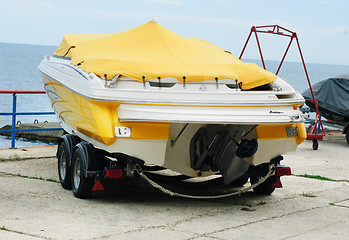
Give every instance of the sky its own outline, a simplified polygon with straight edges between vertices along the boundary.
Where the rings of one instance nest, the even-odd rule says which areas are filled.
[[[235,0],[75,0],[0,0],[0,42],[20,43],[58,46],[65,34],[74,33],[107,32],[121,32],[141,25],[153,19],[163,26],[183,36],[203,39],[231,52],[238,58],[252,26],[269,25],[277,24],[297,33],[305,61],[311,63],[349,65],[349,0],[343,0]],[[272,60],[280,60],[289,42],[289,38],[267,34],[260,34],[259,38],[265,59]],[[259,55],[254,36],[252,37],[243,58],[258,59]],[[293,42],[286,60],[299,62],[301,60],[295,42]]]

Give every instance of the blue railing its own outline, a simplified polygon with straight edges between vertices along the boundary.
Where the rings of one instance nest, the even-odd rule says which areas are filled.
[[[0,90],[0,94],[12,94],[13,98],[12,105],[12,112],[10,112],[4,113],[0,112],[0,115],[3,115],[12,116],[12,126],[11,130],[0,130],[0,133],[4,133],[9,132],[11,133],[11,148],[15,148],[15,136],[16,132],[25,132],[46,131],[51,131],[64,130],[61,128],[52,128],[32,129],[16,129],[16,116],[19,115],[52,115],[55,113],[53,112],[23,112],[17,113],[17,94],[45,94],[45,91],[25,91],[5,90]]]

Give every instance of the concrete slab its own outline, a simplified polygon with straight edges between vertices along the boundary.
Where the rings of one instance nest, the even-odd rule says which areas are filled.
[[[154,240],[161,240],[165,239],[168,240],[184,240],[192,238],[192,235],[189,233],[173,231],[173,230],[165,228],[157,228],[153,227],[155,228],[143,229],[142,229],[135,231],[128,232],[120,235],[113,235],[107,236],[108,239],[113,240],[127,240],[132,239],[143,240],[147,240],[151,239]],[[99,240],[106,239],[104,238],[105,237],[97,239]]]
[[[0,230],[0,239],[17,240],[42,240],[42,238],[40,237],[31,236],[25,235],[21,233],[17,233],[6,231],[4,231]]]
[[[0,149],[0,162],[6,160],[11,160],[15,161],[17,160],[44,158],[55,157],[57,148],[57,145],[51,145],[53,146],[32,147],[26,147],[11,149],[10,148],[6,149]]]
[[[336,202],[333,203],[334,206],[337,206],[349,208],[349,199],[345,200]]]
[[[348,229],[348,222],[346,221],[341,221],[334,224],[321,227],[321,229],[315,229],[309,230],[305,233],[295,236],[287,238],[287,239],[292,240],[315,239],[347,239],[349,238]]]
[[[211,200],[194,200],[171,197],[163,194],[141,181],[118,182],[114,188],[104,193],[95,194],[93,198],[86,200],[76,199],[71,192],[62,188],[58,182],[56,160],[54,156],[57,147],[35,148],[26,151],[16,150],[20,160],[6,160],[16,152],[12,150],[0,150],[0,156],[8,157],[0,161],[0,228],[0,239],[160,239],[190,239],[201,240],[226,239],[349,239],[349,183],[347,174],[349,170],[348,146],[334,141],[332,142],[321,142],[319,150],[312,150],[310,141],[302,144],[297,152],[286,154],[284,164],[289,165],[295,174],[307,173],[342,180],[338,182],[292,176],[282,177],[283,189],[277,189],[271,196],[262,196],[249,192],[240,196]],[[46,158],[39,158],[45,153]]]
[[[0,172],[8,174],[17,175],[25,177],[48,179],[50,179],[55,181],[59,181],[57,166],[57,158],[41,158],[37,159],[29,159],[17,161],[9,161],[4,164],[0,165]]]
[[[319,207],[310,209],[306,211],[298,211],[284,214],[277,217],[273,217],[265,218],[259,221],[254,221],[244,225],[240,225],[226,230],[222,230],[216,233],[210,234],[210,236],[220,239],[270,239],[268,240],[277,239],[293,239],[291,238],[306,239],[304,235],[310,235],[312,239],[315,239],[311,233],[315,233],[319,238],[316,239],[334,239],[332,235],[327,233],[326,228],[330,227],[330,229],[340,229],[344,226],[349,225],[349,221],[347,217],[349,213],[349,209],[344,210],[336,207],[326,206],[328,207]],[[349,236],[349,230],[347,227],[345,231],[342,230],[337,239],[347,239]],[[329,220],[329,216],[337,216],[335,217],[331,217]]]
[[[344,140],[340,142],[323,141],[319,143],[320,145],[318,150],[312,150],[312,141],[306,141],[301,145],[299,147],[296,152],[284,154],[284,159],[285,159],[282,163],[291,167],[293,174],[303,174],[318,175],[328,177],[332,179],[339,180],[349,180],[349,177],[346,165],[348,164],[349,160],[349,146]]]

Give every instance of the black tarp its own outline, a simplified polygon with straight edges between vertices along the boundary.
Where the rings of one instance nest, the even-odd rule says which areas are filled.
[[[314,92],[315,98],[318,102],[320,108],[330,111],[334,113],[338,113],[344,116],[349,117],[349,75],[343,75],[327,79],[319,82],[312,87]],[[302,93],[305,99],[312,99],[311,93],[309,89],[308,89]],[[313,104],[307,101],[307,105],[313,110]]]

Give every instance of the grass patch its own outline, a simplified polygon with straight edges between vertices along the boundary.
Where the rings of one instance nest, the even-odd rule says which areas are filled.
[[[46,178],[34,176],[27,176],[19,174],[16,175],[16,176],[29,179],[39,180],[51,182],[59,183],[59,181],[55,180],[56,179]]]
[[[337,180],[322,176],[318,175],[301,174],[298,175],[293,174],[294,176],[308,178],[320,180],[325,181],[340,182],[342,182],[342,180]]]
[[[23,176],[29,179],[42,180],[46,180],[44,178],[35,176],[29,177],[31,176]]]
[[[55,182],[56,183],[60,181],[54,180],[56,179],[46,178],[41,177],[33,176],[35,177],[23,176],[26,177],[29,179],[42,180],[42,181]]]
[[[17,154],[15,154],[8,157],[10,158],[8,159],[13,160],[19,160],[22,158]]]
[[[297,194],[285,194],[287,195],[283,198],[286,200],[289,199],[293,199],[297,197],[299,195]]]
[[[311,193],[302,193],[302,196],[305,197],[315,197],[317,196]]]
[[[239,205],[250,207],[252,207],[252,203],[249,202],[245,200],[242,201],[241,202],[240,200]]]
[[[259,201],[255,204],[258,206],[264,205],[268,202],[262,200],[260,201]]]
[[[15,233],[24,235],[34,237],[36,238],[40,236],[30,234],[26,234],[23,232],[13,230],[9,229],[4,226],[3,226],[1,227],[0,228],[0,232],[1,230],[5,231]]]
[[[239,205],[248,207],[252,207],[253,204],[245,199],[233,199],[233,201],[231,203],[234,205]]]
[[[46,180],[46,181],[58,183],[60,181],[58,181],[54,179],[48,178],[44,180]]]

